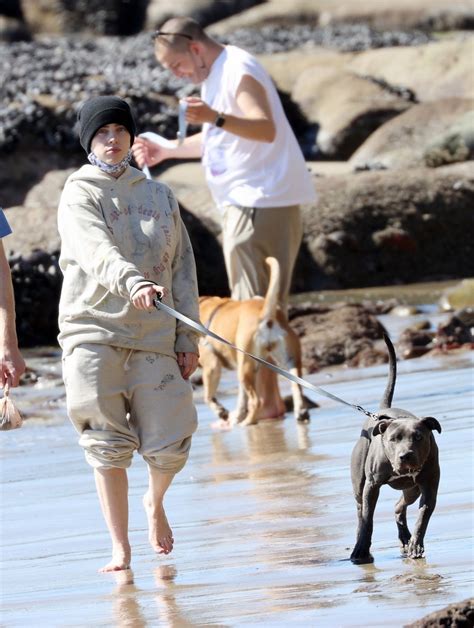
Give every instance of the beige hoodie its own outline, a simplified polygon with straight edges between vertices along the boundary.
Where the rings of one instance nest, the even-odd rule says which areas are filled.
[[[163,301],[195,320],[199,320],[197,283],[194,256],[187,231],[181,219],[177,202],[171,190],[165,185],[147,179],[141,171],[129,166],[117,180],[95,166],[85,165],[68,178],[61,196],[58,215],[58,225],[62,243],[59,263],[64,277],[59,309],[59,342],[65,354],[69,354],[79,344],[98,343],[133,349],[153,351],[174,357],[176,352],[197,352],[197,336],[193,331],[161,311],[144,311],[135,309],[130,301],[131,290],[138,282],[148,280],[168,288],[168,295]]]

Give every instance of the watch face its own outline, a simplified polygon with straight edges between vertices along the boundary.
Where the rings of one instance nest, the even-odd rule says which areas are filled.
[[[225,118],[223,114],[219,113],[218,116],[217,116],[214,124],[218,127],[222,127],[225,122]]]

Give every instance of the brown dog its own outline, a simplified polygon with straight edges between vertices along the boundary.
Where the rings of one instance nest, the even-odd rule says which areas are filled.
[[[299,339],[289,325],[287,318],[278,305],[278,297],[280,278],[279,264],[275,258],[269,257],[266,262],[270,268],[270,280],[265,298],[257,297],[242,301],[235,301],[229,298],[215,297],[200,297],[200,318],[205,326],[241,349],[278,365],[301,377],[301,349]],[[255,360],[207,336],[200,341],[200,363],[202,367],[205,400],[218,417],[223,421],[229,421],[229,425],[251,425],[257,423],[260,403],[256,388],[256,378],[259,365]],[[230,369],[237,369],[239,384],[238,406],[231,414],[217,401],[216,394],[223,366]],[[295,417],[300,421],[309,421],[309,413],[299,385],[291,382]]]

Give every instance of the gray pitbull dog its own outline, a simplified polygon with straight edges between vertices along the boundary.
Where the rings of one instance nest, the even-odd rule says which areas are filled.
[[[383,334],[389,355],[389,379],[376,417],[367,419],[352,453],[351,466],[352,483],[358,511],[358,527],[356,543],[350,558],[353,563],[361,564],[374,562],[370,550],[373,528],[373,517],[381,486],[386,484],[404,493],[395,506],[395,516],[402,553],[409,558],[421,558],[424,553],[424,537],[431,515],[435,508],[440,475],[437,446],[432,431],[436,430],[441,434],[441,427],[437,419],[430,417],[420,418],[405,410],[391,407],[396,378],[396,358],[394,348],[388,336]],[[414,503],[420,495],[419,514],[413,533],[408,530],[406,515],[408,506]]]

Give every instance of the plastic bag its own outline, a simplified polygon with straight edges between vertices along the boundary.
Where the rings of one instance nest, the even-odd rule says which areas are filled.
[[[0,430],[7,430],[19,428],[22,426],[23,420],[19,411],[9,396],[9,387],[6,383],[4,390],[4,395],[2,399],[0,399]]]

